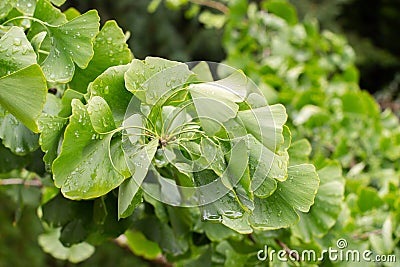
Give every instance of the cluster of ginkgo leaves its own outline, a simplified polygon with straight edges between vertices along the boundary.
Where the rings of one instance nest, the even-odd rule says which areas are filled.
[[[126,44],[126,37],[115,21],[108,21],[100,29],[99,18],[95,10],[81,14],[73,9],[62,12],[54,6],[63,3],[58,1],[27,1],[5,1],[0,6],[0,136],[5,157],[0,158],[1,173],[12,172],[27,166],[23,158],[32,154],[40,145],[47,170],[36,178],[43,184],[41,205],[39,214],[48,232],[38,239],[44,250],[59,258],[80,261],[90,256],[93,251],[91,244],[98,244],[110,237],[116,237],[130,229],[126,234],[131,243],[143,242],[153,249],[144,252],[131,247],[136,254],[149,258],[165,255],[169,260],[179,262],[202,260],[205,256],[210,262],[233,261],[235,254],[224,252],[233,244],[225,240],[248,243],[247,234],[253,234],[252,239],[263,236],[263,231],[284,228],[295,225],[301,217],[312,222],[315,214],[307,213],[313,204],[321,178],[321,186],[325,186],[325,197],[319,200],[325,204],[342,193],[327,195],[331,185],[341,179],[338,167],[331,164],[317,172],[314,166],[308,163],[310,145],[305,139],[292,144],[290,130],[285,124],[287,117],[284,105],[269,105],[262,94],[241,71],[231,71],[227,74],[217,68],[218,80],[207,62],[188,64],[152,57],[141,60],[135,59]],[[301,234],[310,232],[303,223],[297,230]],[[256,251],[264,242],[253,242],[252,250]],[[201,236],[206,242],[196,242]]]

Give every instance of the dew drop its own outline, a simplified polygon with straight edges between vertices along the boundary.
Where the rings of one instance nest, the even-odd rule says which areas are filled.
[[[238,211],[226,210],[227,211],[223,211],[223,215],[227,217],[232,219],[236,219],[242,217],[243,215],[242,213]]]
[[[109,94],[109,86],[108,85],[104,87],[104,94]]]
[[[16,46],[20,46],[22,44],[22,40],[19,38],[14,38],[14,40],[13,44]]]

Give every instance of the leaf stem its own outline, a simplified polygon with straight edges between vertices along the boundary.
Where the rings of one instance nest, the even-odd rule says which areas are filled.
[[[36,22],[40,24],[50,33],[47,28],[47,27],[51,27],[51,25],[36,18],[27,16],[17,16],[19,17],[15,17],[8,20],[1,24],[2,25],[6,25],[6,24],[11,22],[15,20],[24,19],[30,20]]]
[[[0,179],[0,186],[15,185],[22,185],[30,187],[39,187],[39,188],[43,186],[43,183],[37,178],[32,179],[30,180],[19,178],[9,178],[5,179]]]
[[[299,256],[296,252],[291,250],[285,243],[278,239],[275,239],[275,240],[280,247],[286,251],[287,255],[289,255],[296,259],[296,261],[300,261],[300,257]]]
[[[191,121],[188,122],[186,122],[180,125],[179,125],[172,130],[169,134],[170,136],[174,135],[177,130],[181,128],[185,128],[184,127],[189,125],[190,127],[190,125],[199,126],[200,129],[200,125],[198,123]]]
[[[164,128],[164,124],[163,127],[162,132],[163,132],[167,133],[170,128],[171,127],[173,122],[184,109],[185,111],[185,108],[193,104],[193,101],[190,102],[186,104],[182,107],[180,107],[180,110],[174,114],[174,115],[168,122],[167,127],[165,127],[165,130]]]
[[[217,10],[223,13],[223,14],[227,14],[229,12],[229,8],[223,4],[222,3],[210,0],[188,0],[191,2],[195,4],[196,4],[209,7]]]

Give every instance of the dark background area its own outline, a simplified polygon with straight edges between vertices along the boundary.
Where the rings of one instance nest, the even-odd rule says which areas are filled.
[[[361,87],[373,93],[384,89],[388,90],[390,83],[392,86],[389,93],[397,94],[397,88],[393,89],[393,82],[400,67],[400,0],[305,0],[301,1],[291,0],[298,10],[300,19],[307,17],[317,18],[323,28],[344,34],[357,53],[357,65],[360,70],[360,83]],[[94,8],[98,10],[103,21],[115,18],[123,29],[131,32],[130,46],[137,58],[143,58],[148,55],[159,56],[182,61],[199,60],[222,61],[225,57],[224,51],[221,45],[222,30],[206,29],[196,18],[192,19],[185,18],[185,9],[176,10],[168,9],[162,3],[154,13],[150,13],[146,10],[150,0],[133,1],[129,0],[114,1],[110,0],[93,0],[85,1],[73,0],[66,3],[63,8],[72,6],[83,12]]]

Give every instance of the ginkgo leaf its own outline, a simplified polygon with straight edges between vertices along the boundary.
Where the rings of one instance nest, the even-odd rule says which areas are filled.
[[[70,118],[70,122],[65,131],[63,143],[61,149],[61,153],[53,163],[53,170],[55,185],[60,188],[65,197],[72,199],[84,199],[95,198],[105,194],[120,185],[126,177],[130,176],[129,172],[124,171],[126,168],[120,139],[112,139],[112,133],[106,135],[100,136],[93,128],[87,108],[79,100],[75,99],[72,102],[72,115]],[[104,110],[93,111],[103,113]],[[124,172],[122,175],[119,170]]]
[[[22,28],[14,26],[5,34],[1,37],[0,42],[0,77],[10,74],[23,68],[27,67],[36,63],[36,55],[34,51],[32,46],[26,37]]]
[[[118,205],[118,214],[119,218],[125,218],[129,216],[133,212],[133,208],[139,203],[141,199],[140,198],[138,203],[135,203],[135,197],[140,189],[141,184],[146,176],[149,167],[156,152],[158,144],[158,140],[154,139],[141,149],[132,155],[125,154],[129,168],[133,175],[122,183],[119,188]]]
[[[134,96],[125,88],[124,75],[128,69],[130,65],[123,65],[119,66],[115,66],[109,68],[95,79],[90,85],[88,90],[92,97],[95,96],[100,96],[106,101],[112,112],[116,125],[120,124],[124,119],[124,118],[129,106],[129,104]]]
[[[0,2],[0,19],[1,19],[7,16],[10,11],[12,10],[13,6],[16,1],[17,0],[5,0]]]
[[[278,105],[267,106],[248,110],[240,111],[238,114],[238,116],[248,132],[250,133],[259,141],[266,147],[273,152],[279,149],[280,145],[282,145],[284,141],[283,135],[282,134],[283,130],[283,126],[287,120],[287,116],[285,108],[283,105],[277,104]]]
[[[145,103],[153,105],[167,93],[170,93],[175,90],[180,86],[184,84],[193,73],[188,68],[187,64],[155,57],[146,57],[145,61],[134,59],[125,75],[125,80],[126,88],[134,94],[140,100]]]
[[[237,84],[233,83],[236,81],[236,75],[235,73],[227,77],[227,78],[212,82],[192,84],[188,87],[190,93],[198,116],[202,126],[208,135],[211,136],[218,132],[222,124],[230,119],[235,118],[239,109],[238,102],[244,102],[247,88],[238,89]]]
[[[47,80],[50,81],[65,83],[70,81],[73,76],[75,68],[74,62],[81,68],[86,68],[88,65],[94,54],[93,45],[93,40],[98,33],[99,29],[99,17],[96,11],[92,10],[72,20],[58,26],[54,26],[48,25],[47,28],[49,33],[49,37],[51,41],[51,46],[49,54],[42,64],[42,67]]]
[[[31,16],[34,12],[36,4],[36,0],[16,0],[17,4],[16,2],[15,8],[22,13],[22,14]]]
[[[88,258],[94,253],[95,249],[93,246],[85,242],[73,245],[69,248],[64,246],[59,240],[61,232],[59,227],[58,229],[53,229],[46,233],[42,234],[38,237],[38,242],[45,252],[49,253],[53,256],[59,259],[66,260],[71,262],[76,263],[86,260]]]
[[[132,54],[126,43],[124,34],[115,21],[107,21],[94,40],[94,54],[92,59],[89,64],[85,69],[77,68],[75,70],[74,76],[70,83],[71,88],[81,92],[86,92],[88,84],[93,81],[102,73],[111,66],[127,64],[132,61]]]
[[[113,116],[111,111],[105,100],[99,96],[93,96],[89,101],[87,107],[87,111],[89,115],[91,123],[93,128],[96,132],[101,134],[109,132],[116,128]]]
[[[46,100],[47,90],[47,85],[41,69],[38,65],[34,64],[32,65],[6,76],[0,78],[0,104],[33,132],[38,132],[37,120],[41,114]]]
[[[0,116],[0,137],[4,146],[10,149],[14,154],[21,155],[25,155],[36,150],[38,147],[38,135],[31,131],[20,122],[11,114],[7,114],[4,116]]]
[[[315,202],[308,213],[300,213],[301,219],[299,223],[292,228],[293,234],[301,238],[306,242],[309,242],[314,237],[322,238],[335,223],[341,210],[341,205],[344,193],[344,179],[342,176],[340,166],[336,163],[331,163],[317,171],[320,178],[320,185],[315,198]]]
[[[39,144],[40,144],[43,152],[45,152],[43,159],[47,166],[49,167],[58,155],[58,145],[64,129],[69,119],[50,115],[48,114],[43,114],[39,119],[39,129],[41,133],[39,140]]]

